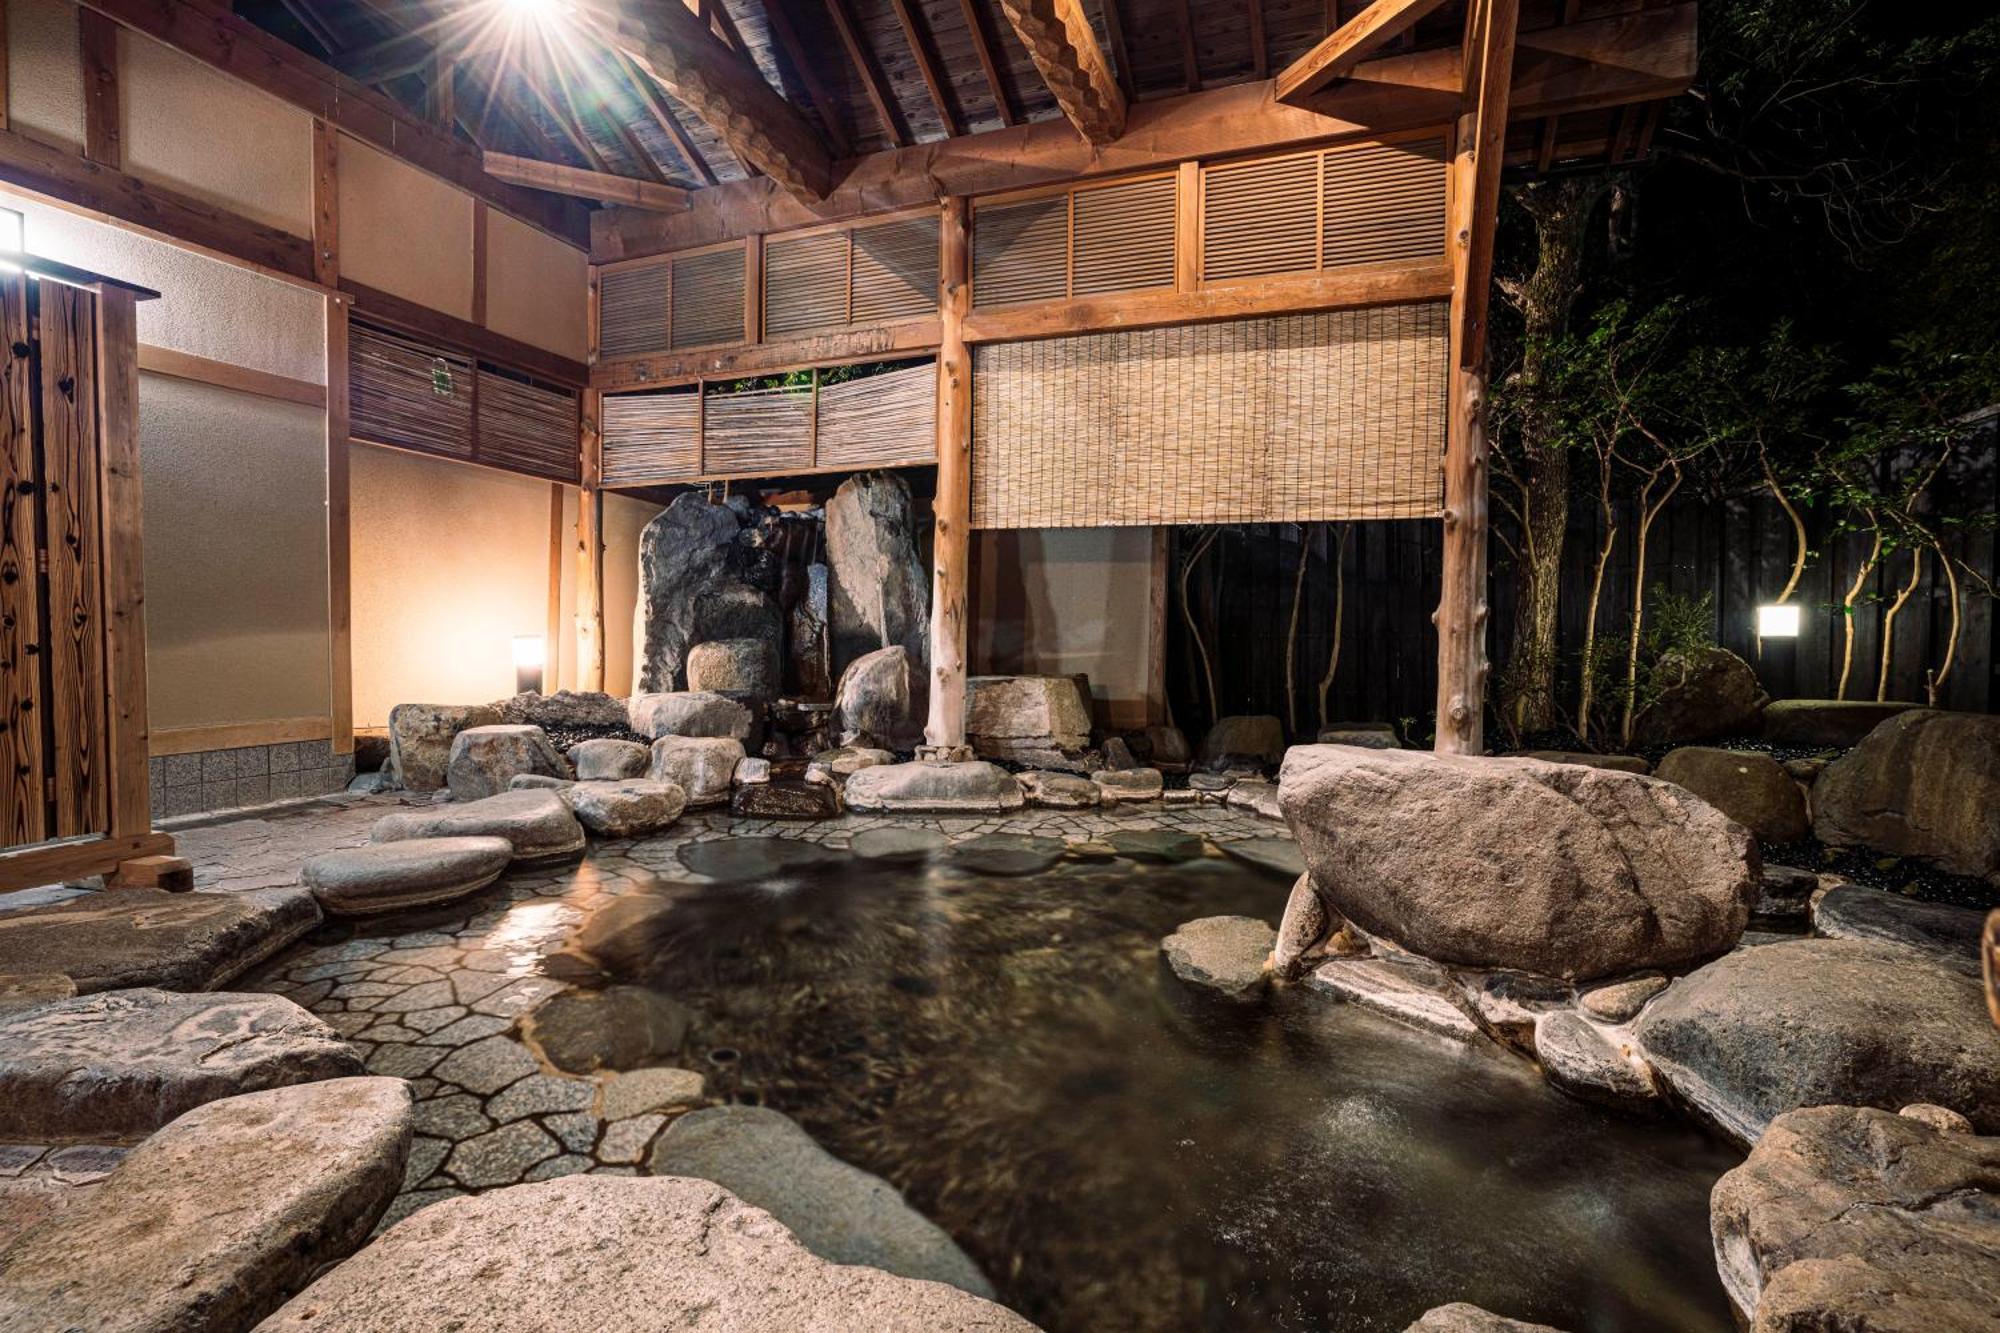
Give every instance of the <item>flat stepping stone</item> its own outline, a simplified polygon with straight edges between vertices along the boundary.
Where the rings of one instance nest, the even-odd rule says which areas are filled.
[[[398,1078],[355,1077],[267,1090],[215,1101],[187,1112],[132,1151],[108,1177],[0,1254],[0,1310],[9,1329],[245,1330],[280,1304],[320,1269],[359,1248],[400,1188],[410,1144],[412,1112],[408,1085]]]
[[[1105,835],[1104,840],[1122,856],[1137,861],[1153,863],[1175,863],[1188,861],[1204,855],[1204,840],[1200,835],[1177,832],[1171,830],[1129,829],[1113,831]]]
[[[1098,784],[1085,777],[1049,771],[1028,771],[1016,776],[1030,807],[1057,809],[1086,809],[1098,806],[1104,796]]]
[[[0,1017],[24,1011],[51,1002],[74,997],[78,993],[74,981],[66,975],[59,973],[33,973],[22,975],[0,975]]]
[[[793,780],[759,782],[735,787],[730,804],[731,814],[743,818],[764,818],[817,820],[837,817],[841,811],[838,794],[830,784]]]
[[[233,894],[171,893],[157,889],[107,890],[47,906],[0,913],[0,974],[60,973],[71,977],[79,994],[151,985],[176,990],[205,990],[221,986],[270,957],[319,924],[321,913],[309,891],[293,887]]]
[[[639,742],[619,739],[600,738],[581,741],[566,753],[579,780],[618,780],[643,776],[650,764],[651,748]]]
[[[1005,1308],[949,1286],[829,1262],[813,1254],[781,1225],[712,1182],[685,1178],[631,1178],[577,1175],[433,1203],[327,1274],[260,1325],[260,1333],[408,1333],[436,1329],[588,1329],[616,1333],[698,1326],[728,1333],[1031,1333],[1035,1327]]]
[[[378,843],[445,837],[502,837],[511,844],[516,861],[533,864],[566,861],[580,856],[588,842],[583,828],[561,796],[551,791],[514,790],[467,803],[454,803],[392,813],[375,822],[370,837]]]
[[[1066,843],[1066,852],[1069,857],[1078,861],[1095,863],[1115,860],[1118,854],[1116,849],[1106,842],[1096,839],[1077,839]]]
[[[115,1140],[145,1135],[197,1106],[244,1092],[364,1073],[360,1057],[330,1026],[288,999],[274,995],[223,993],[183,994],[137,988],[58,1001],[0,1019],[0,1141]]]
[[[1187,922],[1161,941],[1161,950],[1173,974],[1187,984],[1237,1002],[1253,1001],[1263,994],[1268,978],[1265,964],[1276,942],[1276,931],[1261,920],[1239,916],[1217,916]]]
[[[1107,804],[1148,801],[1160,799],[1164,790],[1164,780],[1159,770],[1151,768],[1136,768],[1120,770],[1098,770],[1089,776],[1099,790],[1101,800]]]
[[[1975,978],[1981,975],[1979,945],[1985,914],[1977,909],[1914,900],[1895,894],[1844,883],[1826,892],[1812,908],[1813,933],[1826,938],[1864,940],[1903,945],[1923,952],[1938,964]]]
[[[1003,813],[1021,809],[1026,801],[1020,784],[1010,773],[987,761],[967,761],[950,763],[918,762],[872,766],[858,770],[845,780],[844,797],[849,808],[859,812],[956,813]]]
[[[566,791],[564,797],[576,819],[589,831],[608,838],[644,837],[664,830],[677,820],[687,805],[687,793],[676,783],[663,780],[637,778],[612,781],[580,782]]]
[[[603,1081],[598,1103],[599,1116],[608,1123],[659,1110],[678,1108],[699,1103],[705,1090],[705,1077],[698,1072],[674,1067],[647,1067],[618,1074]]]
[[[1217,846],[1230,858],[1287,881],[1294,881],[1306,871],[1303,855],[1294,841],[1280,838],[1249,838],[1218,842]]]
[[[922,861],[949,850],[950,842],[945,836],[931,829],[917,828],[882,827],[864,830],[854,835],[849,844],[849,852],[864,860],[893,863],[909,863]]]
[[[684,866],[693,873],[723,882],[742,882],[793,872],[835,861],[841,854],[818,844],[800,839],[772,837],[731,837],[687,844],[679,849],[678,856]]]
[[[762,1208],[782,1223],[814,1254],[833,1263],[860,1265],[904,1277],[939,1282],[990,1300],[994,1289],[974,1263],[942,1229],[913,1209],[888,1182],[828,1153],[792,1119],[770,1108],[734,1105],[696,1111],[675,1121],[655,1144],[648,1166],[652,1175],[691,1177],[715,1182],[746,1203]]]
[[[513,858],[513,846],[500,837],[447,837],[372,844],[333,851],[307,861],[300,878],[326,913],[337,916],[364,916],[456,901],[481,890],[499,878]]]
[[[1068,844],[1060,838],[1018,834],[996,833],[977,836],[952,847],[951,859],[953,866],[978,874],[1007,877],[1025,876],[1042,872],[1056,864],[1068,852]]]

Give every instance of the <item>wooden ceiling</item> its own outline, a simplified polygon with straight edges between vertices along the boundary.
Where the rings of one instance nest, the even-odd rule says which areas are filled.
[[[520,18],[516,0],[239,0],[236,12],[274,35],[391,96],[486,151],[659,184],[699,187],[757,175],[701,115],[667,90],[641,61],[565,21],[539,23]],[[840,158],[1064,117],[1064,109],[1020,37],[1010,12],[1035,7],[1040,0],[686,0],[719,42],[747,56],[759,75]],[[1365,0],[1079,0],[1124,98],[1138,102],[1273,77],[1366,8]],[[1579,156],[1638,156],[1657,118],[1657,104],[1515,128],[1512,158],[1544,167]],[[1434,4],[1383,50],[1440,48],[1462,40],[1465,0]],[[1637,8],[1641,0],[1523,0],[1522,28],[1539,28]],[[683,0],[627,0],[627,14]]]

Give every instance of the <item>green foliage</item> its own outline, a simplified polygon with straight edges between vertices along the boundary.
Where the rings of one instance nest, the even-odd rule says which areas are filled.
[[[1653,666],[1669,654],[1688,654],[1717,646],[1715,631],[1716,616],[1713,592],[1690,598],[1660,588],[1654,592],[1641,646],[1642,666]]]
[[[814,371],[805,368],[771,375],[749,377],[728,381],[710,381],[708,388],[711,393],[783,389],[809,390],[814,380]],[[905,368],[910,362],[869,362],[820,368],[817,372],[818,383],[822,388],[867,378]]]

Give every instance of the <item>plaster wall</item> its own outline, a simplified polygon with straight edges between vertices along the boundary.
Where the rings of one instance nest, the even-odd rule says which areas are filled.
[[[581,361],[587,357],[588,264],[584,253],[496,210],[487,211],[487,328],[512,338]]]
[[[81,152],[85,131],[84,99],[80,64],[77,7],[62,0],[5,0],[7,55],[10,76],[7,94],[9,127],[44,142]]]
[[[139,399],[150,722],[154,729],[327,715],[330,707],[329,636],[326,596],[323,414],[314,408],[152,374],[141,374]]]
[[[473,198],[444,182],[352,138],[342,135],[338,143],[341,268],[343,276],[468,321],[473,314]]]
[[[982,531],[974,534],[975,603],[972,618],[970,654],[974,671],[984,674],[1088,674],[1101,721],[1124,728],[1144,725],[1151,643],[1152,528],[1091,528]]]

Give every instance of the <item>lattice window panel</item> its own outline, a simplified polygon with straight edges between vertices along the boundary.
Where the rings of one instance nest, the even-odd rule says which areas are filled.
[[[667,350],[670,263],[657,264],[604,271],[599,278],[599,356],[609,358],[654,353]]]
[[[1094,186],[1082,186],[1047,197],[983,205],[975,210],[973,242],[973,304],[979,308],[1172,286],[1175,279],[1176,212],[1177,184],[1173,175],[1160,175]]]
[[[849,325],[934,316],[938,307],[940,223],[935,215],[812,234],[794,238],[774,237],[766,241],[764,259],[764,339],[771,340]]]
[[[670,348],[676,350],[745,341],[745,251],[739,247],[674,258],[671,265]]]
[[[1314,521],[1435,516],[1439,512],[1446,418],[1447,304],[1426,303],[985,345],[975,348],[972,526],[990,528]]]
[[[1447,173],[1442,140],[1427,139],[1394,144],[1359,144],[1203,168],[1201,274],[1205,283],[1325,270],[1357,264],[1442,257],[1445,251]]]

